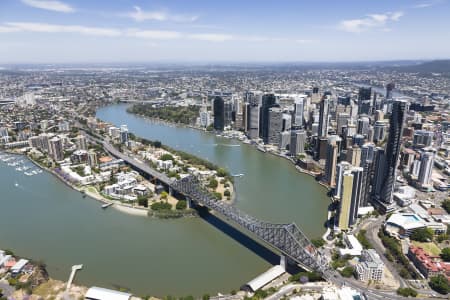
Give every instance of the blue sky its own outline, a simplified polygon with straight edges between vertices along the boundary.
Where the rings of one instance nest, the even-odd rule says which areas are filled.
[[[83,0],[0,0],[0,63],[135,62],[220,62],[353,61],[450,58],[450,0],[318,0],[314,1],[230,0],[225,1],[203,0],[148,1],[140,0]]]

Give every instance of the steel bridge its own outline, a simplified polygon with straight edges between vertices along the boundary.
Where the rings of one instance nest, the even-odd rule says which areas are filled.
[[[182,179],[173,182],[170,186],[172,189],[183,195],[189,200],[198,203],[211,209],[219,213],[228,220],[231,220],[249,231],[268,244],[296,262],[304,268],[311,271],[317,271],[321,273],[327,268],[327,260],[321,255],[295,223],[285,224],[274,224],[261,221],[241,211],[234,206],[222,202],[216,199],[200,182],[197,177],[191,175]]]

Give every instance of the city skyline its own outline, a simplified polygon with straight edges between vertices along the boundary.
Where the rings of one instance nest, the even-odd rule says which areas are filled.
[[[16,63],[51,63],[176,62],[316,62],[436,59],[449,58],[445,50],[450,44],[445,35],[450,23],[445,12],[449,5],[446,0],[406,1],[347,1],[343,4],[329,1],[320,1],[316,3],[300,3],[292,1],[259,3],[255,1],[216,3],[197,1],[187,4],[181,1],[159,2],[135,1],[123,1],[111,3],[103,1],[90,2],[85,1],[4,0],[0,5],[1,64]]]

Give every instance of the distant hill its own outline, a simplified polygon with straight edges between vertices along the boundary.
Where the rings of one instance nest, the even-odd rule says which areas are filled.
[[[439,73],[444,74],[450,76],[450,59],[448,60],[437,60],[419,63],[417,64],[405,66],[393,67],[392,67],[388,69],[406,72],[417,73],[428,74],[435,73]]]

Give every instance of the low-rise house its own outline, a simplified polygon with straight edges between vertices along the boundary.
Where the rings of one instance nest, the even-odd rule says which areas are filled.
[[[20,259],[17,263],[12,266],[10,270],[13,275],[16,275],[22,272],[25,267],[29,262],[28,260],[24,259]]]

